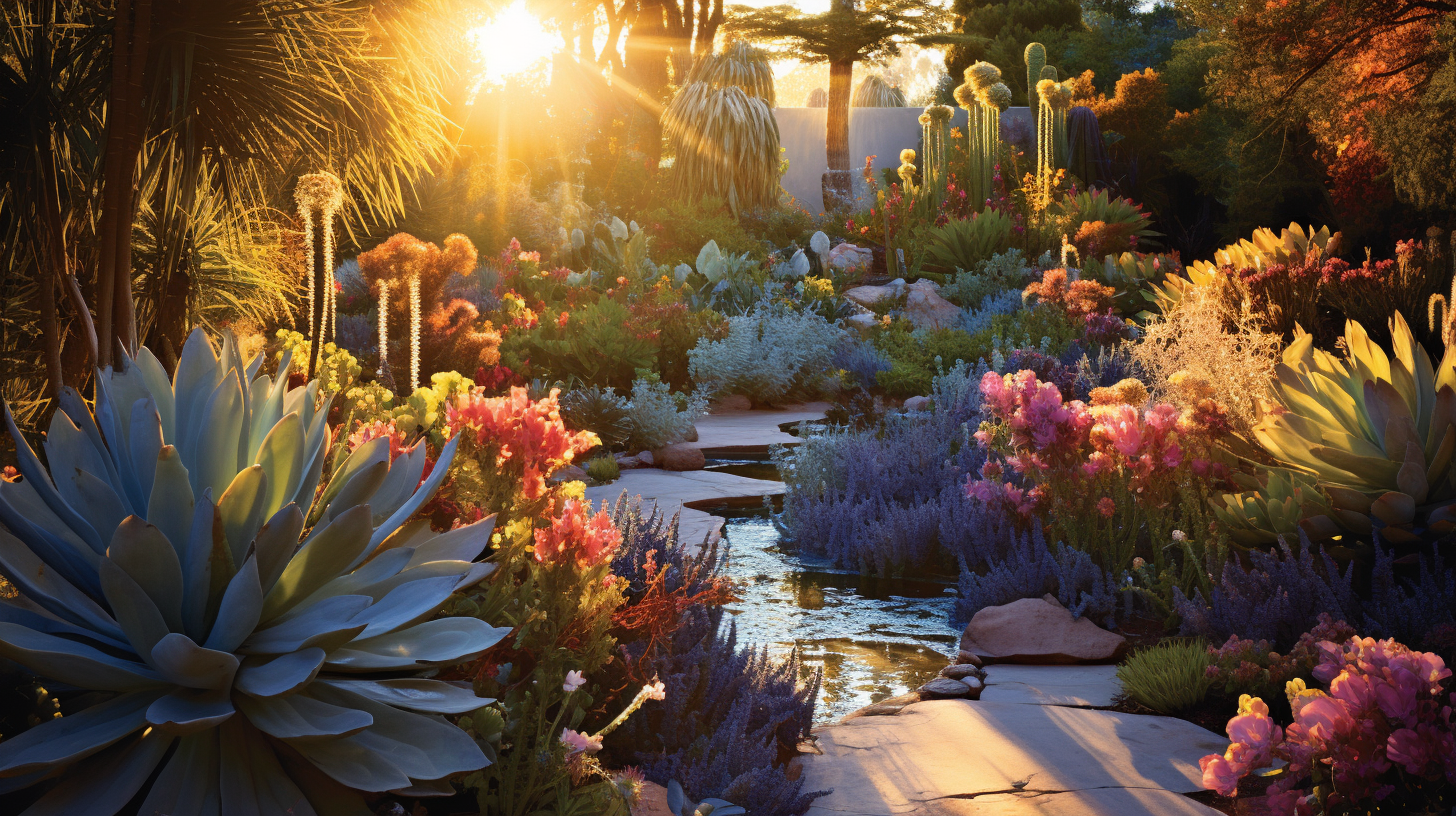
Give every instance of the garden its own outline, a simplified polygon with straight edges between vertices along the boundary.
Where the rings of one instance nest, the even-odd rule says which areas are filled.
[[[1456,802],[1456,195],[1456,7],[1442,0],[1378,6],[1182,0],[832,0],[784,5],[659,0],[223,0],[19,0],[0,8],[0,398],[0,812],[37,816],[705,816],[1450,814]]]

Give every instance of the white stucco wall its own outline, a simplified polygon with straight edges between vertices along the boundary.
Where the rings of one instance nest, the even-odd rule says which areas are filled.
[[[782,179],[782,186],[806,209],[815,213],[823,212],[821,180],[827,169],[825,146],[826,108],[776,108],[774,112],[779,128],[781,144],[789,169]],[[851,169],[857,181],[866,156],[875,155],[875,169],[898,167],[900,149],[917,147],[922,132],[918,119],[924,108],[852,108],[850,118],[850,141]],[[1002,114],[1002,127],[1007,128],[1014,121],[1026,128],[1032,127],[1030,108],[1013,106]],[[966,110],[956,109],[951,126],[965,129]]]

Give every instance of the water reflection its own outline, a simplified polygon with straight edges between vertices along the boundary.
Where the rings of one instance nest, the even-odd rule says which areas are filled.
[[[730,545],[726,573],[738,583],[741,601],[727,608],[735,615],[741,642],[765,644],[785,652],[798,647],[806,674],[822,667],[824,679],[816,720],[833,721],[857,708],[909,692],[935,675],[945,665],[959,634],[947,624],[955,589],[944,582],[903,579],[873,579],[833,569],[779,550],[777,533],[766,517],[730,518],[724,531]]]

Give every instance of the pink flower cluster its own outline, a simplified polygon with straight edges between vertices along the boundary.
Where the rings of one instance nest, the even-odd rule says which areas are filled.
[[[395,420],[391,419],[386,421],[382,420],[376,420],[370,423],[360,422],[357,428],[348,438],[348,449],[352,452],[373,439],[384,437],[389,437],[389,457],[391,462],[403,452],[407,438],[405,432],[397,428]]]
[[[1290,772],[1267,792],[1265,804],[1272,813],[1312,814],[1341,805],[1383,800],[1394,790],[1390,773],[1394,767],[1412,776],[1456,784],[1456,732],[1453,728],[1453,697],[1443,686],[1452,673],[1436,654],[1413,651],[1393,640],[1352,637],[1342,644],[1325,640],[1318,643],[1319,662],[1313,669],[1314,678],[1328,686],[1328,692],[1307,688],[1301,679],[1286,685],[1294,720],[1285,730],[1274,724],[1263,701],[1243,695],[1238,714],[1227,725],[1232,743],[1224,755],[1209,755],[1200,760],[1204,786],[1226,796],[1235,794],[1240,778],[1279,759],[1288,762]],[[1313,776],[1321,796],[1311,796],[1304,788]]]
[[[593,566],[612,555],[621,543],[621,535],[605,511],[591,515],[589,504],[572,499],[565,502],[562,513],[551,521],[550,527],[534,530],[534,555],[537,562],[548,563],[560,562],[563,558],[571,558],[581,567]]]
[[[1201,454],[1207,427],[1171,405],[1159,403],[1145,408],[1124,403],[1088,405],[1078,400],[1065,401],[1056,385],[1039,381],[1034,371],[1022,370],[1010,375],[988,373],[982,378],[983,414],[989,418],[975,435],[982,446],[1002,453],[1012,470],[1033,478],[1039,486],[1028,491],[1001,481],[1001,466],[993,461],[967,483],[967,494],[988,502],[1004,502],[1025,517],[1043,509],[1049,483],[1074,488],[1083,496],[1096,496],[1094,484],[1105,477],[1128,481],[1136,493],[1156,502],[1174,482],[1165,477],[1187,465],[1196,476],[1217,475],[1218,470]],[[1107,516],[1114,504],[1104,496],[1097,509]]]
[[[447,439],[467,429],[473,431],[478,445],[496,450],[496,468],[513,467],[520,474],[525,498],[533,501],[546,493],[545,479],[553,472],[599,444],[599,439],[591,432],[571,432],[564,425],[559,412],[558,391],[553,389],[545,400],[531,401],[525,388],[512,387],[508,396],[487,397],[483,388],[477,388],[447,405],[444,432]]]

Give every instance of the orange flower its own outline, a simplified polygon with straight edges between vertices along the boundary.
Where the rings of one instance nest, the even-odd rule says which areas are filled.
[[[611,556],[621,543],[621,534],[614,526],[608,513],[602,511],[590,516],[590,504],[572,499],[566,501],[561,515],[553,519],[549,528],[534,530],[534,556],[539,563],[558,562],[565,557],[573,558],[580,567],[590,567]]]

